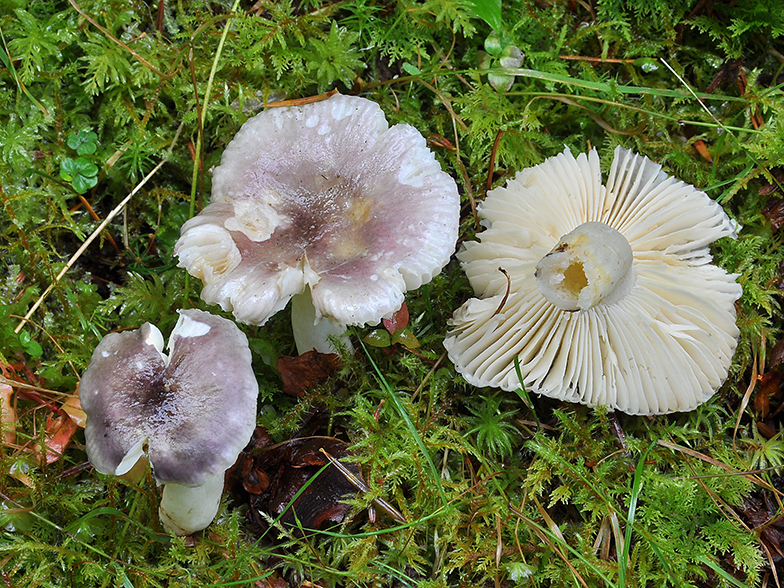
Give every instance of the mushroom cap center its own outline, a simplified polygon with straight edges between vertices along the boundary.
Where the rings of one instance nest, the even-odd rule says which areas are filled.
[[[315,273],[319,275],[365,257],[375,251],[383,248],[383,239],[389,237],[380,225],[377,213],[380,205],[362,182],[345,175],[302,171],[297,183],[292,187],[281,183],[274,189],[258,190],[264,194],[262,198],[246,198],[233,201],[234,215],[224,222],[225,229],[242,233],[248,240],[235,236],[242,258],[258,258],[258,262],[273,269],[282,266],[297,267],[304,256]]]
[[[611,304],[620,300],[631,290],[634,283],[633,252],[627,239],[617,230],[602,222],[585,222],[561,238],[553,249],[537,263],[535,275],[540,292],[550,302],[559,308],[568,311],[587,310],[601,303]]]

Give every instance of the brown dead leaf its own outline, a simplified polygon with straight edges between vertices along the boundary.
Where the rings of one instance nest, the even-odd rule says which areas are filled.
[[[770,356],[769,362],[768,364],[770,369],[780,367],[784,367],[784,338],[774,346],[774,347]]]
[[[694,142],[694,147],[703,158],[709,162],[713,161],[712,157],[709,151],[707,146],[703,140],[698,140]]]
[[[389,333],[392,335],[406,327],[409,320],[409,315],[406,304],[404,301],[401,308],[393,314],[393,316],[388,319],[382,319],[382,323]]]
[[[759,421],[756,424],[758,432],[762,435],[767,439],[771,439],[778,433],[775,429],[766,423]]]
[[[784,519],[779,515],[777,502],[766,492],[758,492],[744,498],[744,506],[739,509],[739,513],[748,525],[758,533],[760,541],[764,544],[769,553],[773,555],[773,562],[778,568],[784,561]]]
[[[784,223],[784,199],[774,197],[768,201],[762,211],[763,216],[770,222],[773,231],[778,231]]]
[[[284,580],[280,578],[267,578],[260,580],[255,581],[255,588],[288,588],[288,583]]]
[[[53,418],[53,413],[47,417],[46,432],[46,445],[45,460],[47,464],[53,463],[61,458],[73,435],[78,428],[75,422],[66,414],[59,415]],[[40,458],[41,451],[38,445],[33,452]]]
[[[771,411],[771,399],[781,399],[784,388],[784,355],[784,339],[775,346],[770,354],[767,369],[765,373],[757,377],[753,402],[756,413],[763,419],[767,418]]]
[[[773,369],[758,377],[757,382],[754,399],[754,406],[757,413],[764,419],[768,416],[770,409],[770,402],[771,398],[777,398],[781,395],[782,381],[784,378],[783,372]]]
[[[86,413],[82,410],[78,393],[75,396],[69,397],[62,406],[63,409],[79,428],[85,428],[87,417]]]
[[[237,464],[227,475],[227,486],[251,504],[249,514],[261,528],[265,527],[265,522],[257,513],[262,512],[286,525],[296,526],[300,524],[307,529],[319,529],[342,522],[351,510],[351,506],[340,500],[356,495],[357,490],[329,461],[320,449],[325,450],[338,459],[348,455],[347,445],[342,441],[332,437],[316,437],[295,439],[274,445],[244,451]],[[343,463],[357,478],[361,476],[357,464]],[[255,482],[260,479],[266,479],[266,487]]]
[[[296,357],[279,357],[277,366],[283,381],[283,391],[288,394],[297,397],[303,396],[308,388],[316,386],[324,382],[339,369],[341,364],[338,354],[324,354],[312,350]]]
[[[16,411],[12,400],[13,388],[7,384],[0,384],[0,431],[2,431],[2,436],[3,444],[7,446],[15,445],[16,441],[16,434],[15,429],[18,421]]]
[[[773,177],[773,181],[767,183],[758,189],[758,193],[762,196],[766,196],[772,194],[780,189],[784,184],[784,167],[776,167],[770,169],[771,174]]]

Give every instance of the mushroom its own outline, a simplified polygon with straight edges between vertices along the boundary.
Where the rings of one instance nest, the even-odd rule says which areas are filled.
[[[554,398],[596,406],[601,405],[631,414],[656,414],[691,410],[711,397],[726,377],[739,335],[734,304],[743,292],[735,277],[712,264],[709,244],[722,237],[735,235],[733,224],[719,205],[693,186],[667,176],[655,162],[619,147],[615,151],[607,185],[603,187],[599,159],[595,149],[576,158],[567,150],[535,167],[523,170],[505,186],[490,191],[479,209],[485,229],[479,236],[480,242],[468,242],[457,255],[477,296],[455,311],[444,345],[457,370],[471,384],[512,390],[521,387],[514,364],[517,358],[524,383],[529,390]]]
[[[183,226],[174,250],[182,267],[205,283],[200,296],[209,304],[218,304],[242,322],[261,326],[292,299],[292,319],[298,351],[335,352],[329,338],[343,335],[347,325],[375,324],[399,310],[407,290],[416,289],[441,271],[454,250],[459,222],[459,197],[454,180],[442,170],[418,130],[402,123],[389,128],[380,106],[364,98],[336,95],[326,100],[297,107],[269,109],[247,121],[225,150],[220,165],[214,171],[211,203]]]
[[[127,473],[146,454],[158,483],[164,485],[159,514],[165,529],[176,535],[189,534],[207,527],[216,515],[223,488],[224,473],[236,460],[254,431],[258,385],[251,366],[251,354],[246,337],[232,321],[198,310],[179,310],[180,317],[169,338],[169,356],[163,353],[163,337],[156,327],[148,323],[136,330],[109,334],[99,343],[81,380],[79,392],[83,409],[88,414],[85,431],[87,456],[97,471],[118,476]]]

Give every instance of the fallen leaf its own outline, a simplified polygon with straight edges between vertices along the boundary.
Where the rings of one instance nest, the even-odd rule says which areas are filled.
[[[377,329],[372,331],[362,339],[363,342],[373,347],[379,347],[381,348],[390,346],[392,343],[390,333],[382,329]]]
[[[763,419],[767,417],[770,412],[770,404],[772,398],[779,399],[782,395],[782,389],[784,382],[784,371],[781,370],[784,363],[784,340],[781,340],[773,349],[770,355],[768,365],[768,371],[758,377],[754,398],[754,406],[755,410]]]
[[[415,349],[420,347],[420,343],[412,333],[408,329],[404,329],[404,330],[396,332],[392,337],[392,342],[401,344],[408,349]]]
[[[738,511],[749,526],[758,533],[760,542],[764,544],[767,550],[773,557],[774,562],[781,563],[784,550],[784,522],[779,515],[777,501],[771,498],[767,492],[760,492],[744,498],[744,505]],[[776,477],[773,484],[778,486],[777,482],[782,478]]]
[[[398,331],[402,330],[408,325],[409,319],[409,315],[406,304],[404,301],[399,310],[394,313],[393,316],[387,319],[382,319],[382,323],[389,333],[390,335],[394,335]]]
[[[255,588],[288,588],[288,583],[284,580],[280,578],[267,578],[260,580],[255,581]]]
[[[703,158],[709,162],[713,161],[712,157],[704,141],[700,140],[694,141],[694,147]]]
[[[769,425],[763,422],[757,422],[756,424],[758,432],[761,434],[767,439],[771,439],[778,433],[775,429]]]
[[[771,226],[774,231],[778,231],[784,223],[784,202],[781,198],[773,197],[766,204],[762,211],[763,216],[771,223]]]
[[[227,484],[236,494],[241,486],[248,495],[241,498],[250,502],[250,514],[261,527],[265,526],[264,521],[254,513],[263,512],[273,519],[279,519],[285,525],[295,526],[300,525],[306,529],[321,529],[329,525],[341,523],[350,512],[352,507],[341,500],[356,495],[357,489],[329,461],[321,451],[322,447],[338,460],[349,454],[346,444],[341,440],[331,437],[306,437],[292,440],[259,449],[250,449],[243,452],[238,463],[227,475]],[[358,465],[351,463],[342,464],[357,477],[361,477]],[[260,479],[266,479],[266,489],[255,483]]]
[[[78,427],[83,429],[86,424],[87,417],[86,413],[82,410],[79,397],[77,391],[77,394],[68,398],[62,406],[62,408],[70,417]]]
[[[303,396],[308,388],[316,386],[324,382],[337,371],[341,364],[338,354],[324,354],[312,350],[296,357],[279,357],[277,367],[283,381],[283,391],[288,394],[297,397]]]
[[[16,434],[15,430],[17,422],[17,414],[11,397],[14,391],[10,385],[4,384],[0,384],[0,429],[2,432],[3,444],[7,446],[15,445],[16,441]]]
[[[768,415],[771,398],[777,398],[781,396],[782,384],[782,380],[784,380],[784,373],[778,370],[770,370],[758,378],[754,400],[755,409],[764,419]]]
[[[773,181],[768,182],[758,189],[758,193],[762,196],[767,196],[779,190],[784,184],[784,167],[775,167],[770,169]]]
[[[70,442],[71,438],[78,428],[75,422],[66,414],[62,414],[54,418],[52,413],[47,418],[45,442],[46,443],[45,460],[47,464],[53,463],[61,458],[65,449]],[[40,447],[36,446],[34,453],[40,457]]]

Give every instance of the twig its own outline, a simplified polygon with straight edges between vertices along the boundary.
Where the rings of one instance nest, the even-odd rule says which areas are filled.
[[[303,98],[286,100],[266,103],[262,105],[265,108],[272,108],[296,106],[313,103],[325,100],[339,93],[336,88],[325,93],[313,96]]]
[[[369,493],[370,489],[365,483],[339,461],[330,454],[322,447],[320,450],[328,459],[332,465],[336,467],[345,478],[358,490],[364,493]],[[381,498],[372,498],[372,502],[387,513],[390,517],[399,522],[405,524],[408,522],[406,518],[390,504]]]
[[[636,58],[632,59],[627,59],[607,58],[569,55],[559,55],[560,59],[568,60],[585,61],[592,63],[616,63],[614,64],[632,63],[637,60]],[[650,58],[654,61],[659,61],[655,58]]]
[[[485,192],[489,192],[492,187],[493,179],[492,181],[495,166],[495,162],[501,138],[505,132],[504,130],[499,130],[496,135],[494,142],[488,167],[488,172]]]
[[[80,248],[76,251],[53,281],[41,295],[17,326],[13,332],[19,333],[24,325],[53,290],[56,285],[90,245],[111,221],[128,203],[131,199],[163,165],[168,159],[164,158],[110,213],[106,218],[93,232],[84,242]]]

